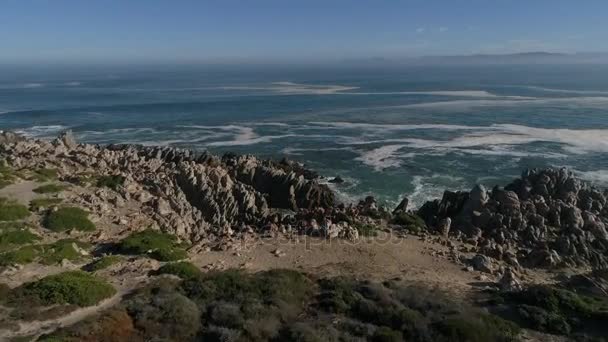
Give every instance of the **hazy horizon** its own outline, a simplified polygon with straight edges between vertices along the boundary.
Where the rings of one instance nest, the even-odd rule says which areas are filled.
[[[604,13],[608,10],[608,3],[601,1],[586,1],[585,6],[569,1],[514,1],[499,3],[477,0],[464,2],[442,1],[322,1],[290,2],[271,0],[260,3],[237,1],[218,2],[185,0],[175,2],[85,1],[64,0],[50,1],[6,1],[0,14],[0,37],[3,52],[0,56],[0,63],[221,63],[325,63],[356,59],[397,59],[426,56],[457,56],[479,54],[506,54],[539,51],[555,53],[599,52],[608,51]]]

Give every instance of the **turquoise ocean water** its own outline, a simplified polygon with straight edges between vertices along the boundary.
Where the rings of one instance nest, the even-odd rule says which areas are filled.
[[[95,143],[131,143],[185,147],[222,153],[229,151],[275,158],[287,157],[303,162],[327,177],[339,175],[347,181],[334,187],[346,201],[370,194],[394,205],[405,194],[417,205],[441,194],[444,189],[470,189],[474,183],[503,184],[517,176],[526,167],[569,166],[583,178],[608,186],[608,66],[502,65],[498,66],[406,66],[385,68],[336,66],[301,67],[297,66],[234,67],[226,66],[49,67],[0,67],[0,129],[15,130],[32,137],[50,137],[70,128],[81,141]]]

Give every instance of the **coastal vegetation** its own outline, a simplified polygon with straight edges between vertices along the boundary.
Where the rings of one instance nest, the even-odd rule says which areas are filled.
[[[49,229],[56,232],[69,231],[67,230],[91,231],[95,230],[95,224],[88,219],[88,213],[83,209],[76,207],[62,207],[55,210],[51,210],[47,215],[44,221],[44,226]]]
[[[118,245],[118,252],[123,254],[136,255],[146,255],[160,261],[175,261],[187,258],[187,253],[173,235],[150,229],[148,229],[143,231],[134,233],[121,241]]]

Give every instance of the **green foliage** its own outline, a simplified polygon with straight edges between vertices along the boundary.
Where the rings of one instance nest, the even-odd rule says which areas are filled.
[[[43,169],[35,170],[32,176],[33,179],[38,182],[43,182],[56,180],[58,176],[58,173],[56,169],[44,168]]]
[[[16,299],[15,300],[22,303],[30,298],[43,305],[68,304],[76,305],[81,307],[94,305],[102,300],[110,297],[115,294],[116,290],[109,284],[102,280],[88,273],[80,271],[72,271],[48,276],[37,281],[25,284],[14,290]]]
[[[88,244],[72,239],[63,239],[50,244],[40,245],[28,245],[0,254],[0,265],[27,264],[36,261],[48,265],[60,263],[64,259],[71,261],[77,261],[84,257],[78,250],[86,250],[90,248]]]
[[[376,236],[378,233],[377,228],[375,225],[369,224],[357,224],[355,226],[360,236],[371,237]]]
[[[515,307],[515,312],[522,322],[532,329],[564,335],[599,329],[608,335],[608,298],[579,294],[567,289],[543,285],[537,285],[518,292],[508,293],[500,295],[504,302]],[[587,329],[593,327],[595,329]]]
[[[201,271],[198,267],[189,262],[177,262],[173,263],[169,263],[162,266],[154,273],[159,274],[170,274],[175,275],[183,279],[197,279],[201,277],[203,273]]]
[[[14,171],[9,167],[3,163],[1,163],[0,168],[0,189],[1,189],[9,185],[14,183],[15,177]]]
[[[422,230],[426,229],[426,224],[422,218],[415,214],[410,214],[406,212],[401,211],[394,216],[392,223],[404,226],[409,230],[413,232],[418,232]]]
[[[107,187],[111,189],[116,190],[124,184],[125,178],[125,177],[118,175],[110,175],[106,176],[100,176],[97,180],[96,185],[99,187]]]
[[[28,230],[16,229],[18,230],[9,230],[0,232],[0,252],[8,250],[16,246],[32,243],[40,239],[38,236],[32,233]]]
[[[50,265],[59,263],[65,259],[71,261],[77,261],[83,258],[83,256],[79,250],[86,250],[90,249],[90,245],[73,239],[62,239],[50,244],[38,246],[39,254],[38,253],[40,263]]]
[[[73,229],[83,231],[91,231],[95,230],[95,225],[88,218],[88,213],[83,209],[75,207],[63,207],[49,213],[44,221],[44,226],[52,231],[59,232],[65,231]]]
[[[277,269],[253,274],[235,270],[193,275],[186,273],[186,279],[179,281],[168,278],[159,278],[148,286],[139,290],[125,301],[124,306],[137,332],[133,334],[129,324],[121,323],[125,328],[113,330],[130,332],[130,340],[217,341],[300,341],[305,342],[348,341],[487,342],[503,342],[516,340],[519,330],[515,325],[463,303],[455,302],[442,293],[415,286],[408,286],[398,281],[388,281],[381,284],[345,278],[315,280],[297,271]],[[79,323],[56,332],[52,336],[81,337],[88,331],[102,331],[100,324]],[[167,265],[168,273],[181,273],[183,268],[176,263]],[[116,314],[108,314],[96,321],[105,322]]]
[[[123,257],[116,255],[108,255],[110,256],[105,256],[84,267],[84,269],[90,272],[95,272],[109,267],[122,261]]]
[[[52,184],[47,184],[33,189],[33,192],[41,194],[52,193],[57,193],[62,191],[66,189],[66,187],[62,185]]]
[[[12,221],[21,220],[27,218],[30,214],[27,207],[23,205],[17,203],[13,201],[10,201],[4,198],[0,198],[0,221]]]
[[[30,201],[30,210],[35,212],[40,210],[43,209],[47,209],[51,207],[55,206],[61,203],[62,201],[61,199],[57,198],[37,198]]]
[[[174,236],[151,229],[148,229],[144,231],[131,234],[130,236],[122,240],[118,245],[118,249],[120,253],[136,255],[148,255],[151,257],[160,261],[175,261],[188,258],[185,250],[179,246]]]
[[[10,251],[0,254],[0,266],[4,266],[16,264],[25,264],[33,262],[37,258],[38,254],[38,248],[35,246],[28,245],[15,250]]]

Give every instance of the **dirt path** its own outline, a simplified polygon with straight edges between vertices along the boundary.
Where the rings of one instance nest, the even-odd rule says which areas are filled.
[[[77,309],[62,317],[50,320],[43,321],[21,322],[18,330],[14,331],[2,332],[5,336],[0,337],[8,339],[12,338],[29,336],[34,339],[45,333],[49,333],[61,327],[69,326],[112,307],[120,303],[123,297],[144,284],[142,281],[136,281],[128,287],[118,288],[115,295],[101,302],[96,305]]]
[[[420,241],[417,237],[395,238],[391,241],[385,243],[386,235],[373,239],[362,238],[357,244],[342,240],[329,240],[302,237],[299,241],[279,241],[275,239],[263,240],[249,249],[237,252],[232,251],[204,253],[193,258],[192,262],[204,269],[244,268],[251,271],[257,271],[278,268],[295,269],[320,276],[337,276],[344,275],[359,278],[380,280],[398,277],[413,282],[420,282],[462,295],[471,291],[471,283],[479,282],[476,278],[480,273],[463,271],[463,267],[449,261],[444,257],[437,257],[432,255],[442,251],[447,254],[448,248],[437,244]]]

